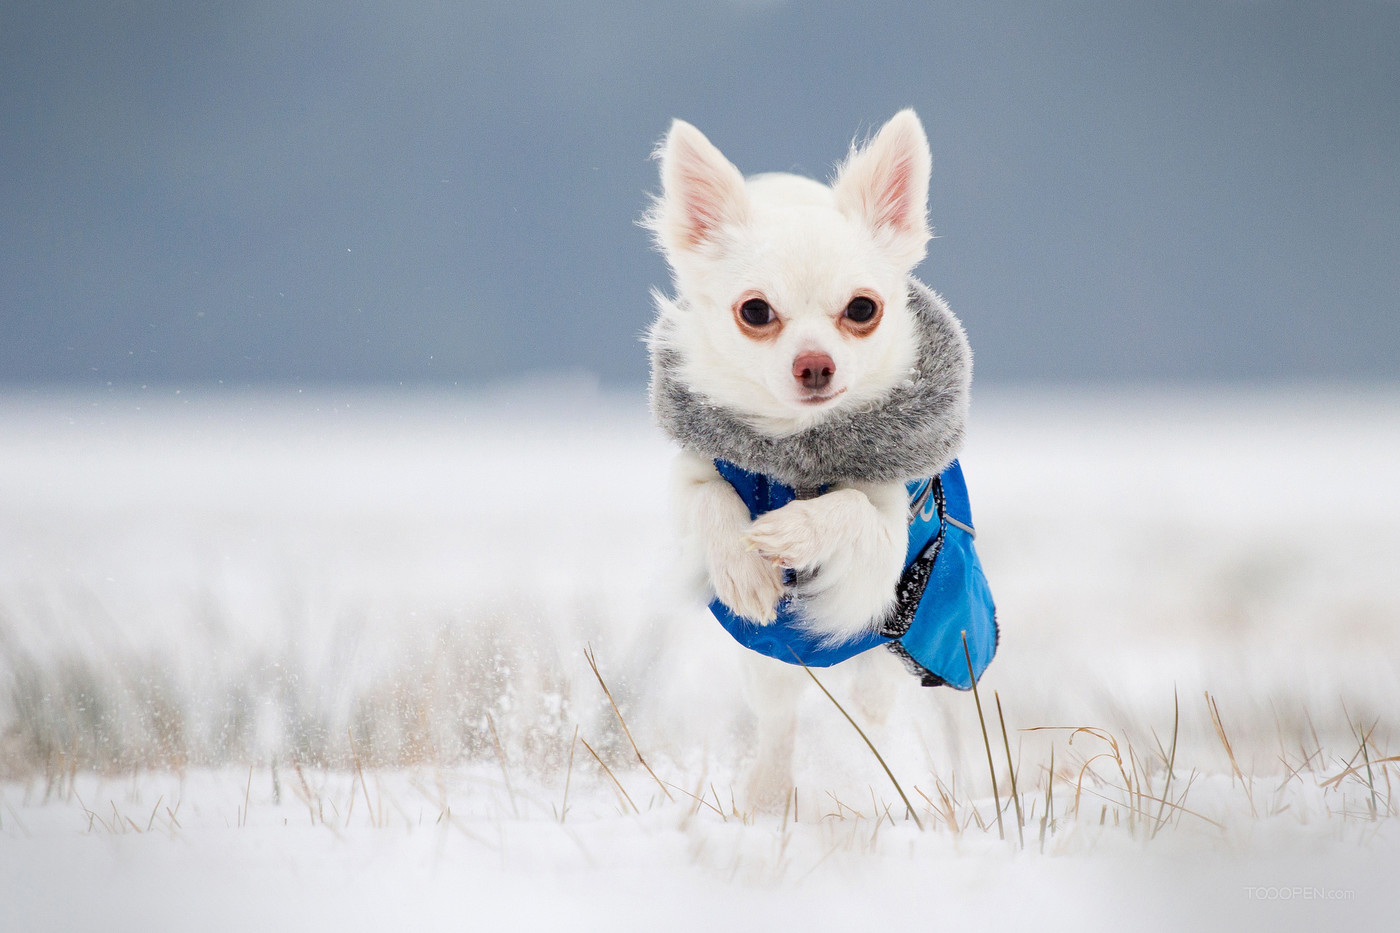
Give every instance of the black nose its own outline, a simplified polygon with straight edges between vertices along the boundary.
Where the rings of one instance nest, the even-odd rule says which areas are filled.
[[[835,370],[835,363],[829,355],[821,353],[805,353],[798,356],[793,363],[793,376],[808,391],[820,391],[830,386]]]

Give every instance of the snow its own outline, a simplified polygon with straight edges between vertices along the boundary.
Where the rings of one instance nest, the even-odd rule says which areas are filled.
[[[20,393],[0,396],[0,929],[330,928],[745,929],[782,923],[827,930],[888,921],[1053,928],[1333,928],[1386,915],[1400,842],[1391,790],[1400,684],[1400,494],[1392,478],[1400,447],[1400,390],[979,391],[965,463],[983,556],[1003,620],[1003,647],[981,686],[1004,805],[1010,784],[994,704],[1002,703],[1026,816],[1023,848],[1008,805],[1002,842],[973,697],[901,681],[887,721],[867,717],[843,667],[820,676],[866,727],[926,825],[918,831],[869,751],[824,696],[809,690],[800,715],[797,813],[750,813],[736,800],[754,729],[740,692],[737,647],[668,577],[665,445],[637,398],[560,382],[475,394],[419,391]],[[662,790],[640,766],[582,652],[589,646]],[[1176,698],[1180,711],[1175,767],[1162,804]],[[582,740],[610,767],[633,804],[619,794]],[[1052,753],[1054,821],[1043,821]]]

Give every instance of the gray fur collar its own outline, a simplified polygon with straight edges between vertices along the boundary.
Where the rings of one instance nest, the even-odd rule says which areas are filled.
[[[790,486],[810,486],[851,481],[882,482],[902,481],[939,474],[952,462],[962,444],[969,402],[971,355],[964,331],[941,297],[916,280],[910,278],[910,301],[922,339],[920,357],[908,380],[898,384],[885,398],[867,407],[838,412],[807,429],[785,436],[764,435],[746,423],[740,414],[709,402],[679,381],[680,355],[667,339],[665,323],[659,321],[650,341],[651,361],[650,401],[654,416],[669,436],[684,448],[707,458],[725,459],[749,471],[769,475]]]

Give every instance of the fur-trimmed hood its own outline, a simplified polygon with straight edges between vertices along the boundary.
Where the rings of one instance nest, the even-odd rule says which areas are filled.
[[[712,403],[678,380],[682,356],[670,337],[672,326],[664,316],[655,323],[649,341],[651,360],[650,403],[660,427],[684,448],[705,457],[723,459],[752,472],[766,474],[797,488],[852,481],[892,482],[939,475],[953,461],[963,441],[968,410],[972,366],[971,353],[963,328],[941,297],[921,283],[910,278],[910,305],[921,339],[920,355],[909,376],[875,404],[835,412],[811,427],[784,436],[765,435],[748,424],[739,413]]]

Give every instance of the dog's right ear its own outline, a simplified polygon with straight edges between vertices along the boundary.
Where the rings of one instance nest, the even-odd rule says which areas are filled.
[[[643,223],[654,232],[664,252],[671,256],[702,251],[722,238],[725,228],[747,223],[751,211],[742,173],[692,124],[676,119],[657,150],[663,191]]]

